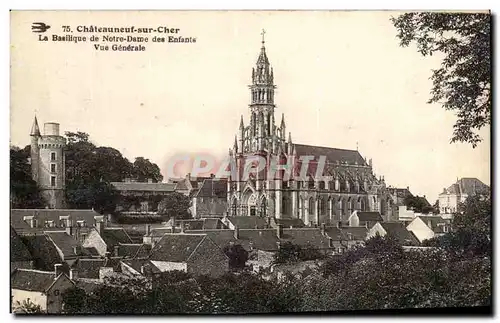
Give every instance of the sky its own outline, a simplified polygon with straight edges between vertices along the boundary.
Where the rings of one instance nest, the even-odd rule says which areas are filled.
[[[383,175],[387,184],[397,187],[409,187],[412,194],[425,195],[432,204],[441,191],[462,177],[475,177],[490,185],[490,127],[481,130],[484,142],[474,149],[467,143],[450,144],[455,115],[436,104],[427,104],[431,87],[430,72],[440,66],[441,56],[422,57],[413,46],[401,48],[395,30],[389,19],[399,12],[346,11],[342,12],[316,11],[305,12],[269,11],[111,12],[47,12],[12,12],[11,17],[11,144],[23,147],[30,142],[29,132],[35,113],[40,123],[59,122],[62,131],[85,131],[96,145],[115,147],[131,160],[140,155],[158,164],[164,174],[170,157],[182,153],[208,153],[222,157],[233,144],[241,114],[248,124],[251,74],[260,50],[261,30],[265,29],[266,51],[274,72],[274,79],[277,86],[275,118],[278,124],[284,112],[287,129],[296,143],[359,150],[363,157],[372,158],[376,176]],[[51,25],[48,34],[64,35],[61,26],[70,26],[74,36],[92,36],[75,32],[78,25],[93,25],[111,27],[152,27],[163,26],[180,29],[179,35],[196,38],[196,43],[147,43],[144,52],[95,51],[91,42],[40,42],[30,29],[33,21],[41,21]]]

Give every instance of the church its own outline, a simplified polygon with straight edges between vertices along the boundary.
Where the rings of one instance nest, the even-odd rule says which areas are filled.
[[[306,225],[331,224],[345,222],[353,211],[379,211],[385,221],[392,219],[392,210],[391,199],[383,177],[376,178],[373,172],[371,159],[368,161],[362,157],[358,150],[353,150],[307,145],[293,142],[291,132],[287,134],[284,114],[278,127],[275,118],[275,86],[273,70],[267,56],[263,32],[262,44],[256,65],[252,70],[252,82],[250,86],[249,120],[246,125],[242,116],[233,147],[229,151],[229,158],[235,162],[236,170],[229,178],[227,186],[228,215],[233,216],[253,216],[283,218],[301,218]],[[292,164],[291,173],[288,179],[283,173],[270,177],[264,170],[246,179],[240,175],[249,159],[256,157],[265,159],[268,166],[273,159]],[[315,172],[308,172],[308,181],[300,180],[299,173],[300,168],[305,156],[312,165],[319,165],[321,157],[326,159],[322,177],[315,176]]]

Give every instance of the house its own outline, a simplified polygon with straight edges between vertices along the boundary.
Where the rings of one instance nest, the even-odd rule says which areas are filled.
[[[10,263],[11,273],[18,268],[28,269],[32,269],[34,260],[28,248],[22,240],[22,239],[11,225],[10,230]]]
[[[211,240],[217,244],[223,251],[228,247],[234,245],[240,245],[249,253],[249,257],[247,264],[252,266],[256,270],[269,267],[273,259],[275,252],[278,251],[279,241],[276,229],[240,229],[236,227],[234,230],[229,229],[217,230],[191,231],[185,231],[189,233],[207,234]]]
[[[355,210],[351,215],[348,220],[349,224],[349,226],[355,227],[364,226],[368,228],[370,228],[378,222],[382,222],[383,220],[381,215],[379,212],[375,212],[361,211]]]
[[[423,242],[424,240],[431,239],[435,237],[443,235],[451,230],[451,226],[448,221],[439,216],[418,216],[412,221],[408,224],[406,228],[414,234],[420,242]]]
[[[106,228],[100,228],[100,231],[96,229],[92,229],[88,234],[82,245],[87,248],[95,248],[100,256],[105,256],[107,252],[113,253],[116,246],[118,246],[121,244],[132,244],[133,242],[131,238],[123,228],[119,227],[108,227]]]
[[[311,248],[315,249],[324,254],[331,254],[335,252],[335,245],[332,239],[326,234],[326,230],[324,225],[322,223],[321,228],[284,228],[278,227],[277,231],[277,235],[281,245],[286,242],[289,242],[295,245],[299,246],[303,249]]]
[[[173,183],[175,183],[175,192],[180,193],[189,197],[192,197],[194,193],[198,191],[201,187],[204,181],[204,180],[214,178],[213,174],[209,177],[192,177],[190,173],[188,173],[185,178],[181,179],[169,180]]]
[[[230,229],[234,230],[235,227],[238,227],[240,229],[264,229],[270,226],[267,219],[262,217],[256,216],[226,216],[220,221]]]
[[[209,179],[204,179],[198,190],[196,190],[192,196],[192,206],[190,207],[193,218],[208,217],[222,217],[227,214],[228,203],[227,202],[227,179],[219,179],[211,178]]]
[[[95,227],[101,223],[106,223],[107,217],[99,214],[93,210],[63,209],[11,209],[11,225],[19,235],[38,234],[45,231],[57,231],[66,230],[69,234],[73,236],[78,240],[83,241],[91,228]]]
[[[120,261],[122,260],[122,257],[114,257],[110,255],[104,258],[97,258],[79,259],[71,266],[70,273],[70,278],[73,280],[77,278],[86,279],[94,279],[96,280],[103,279],[103,273],[109,272],[113,272],[120,273],[121,271]]]
[[[451,214],[458,212],[458,207],[460,203],[464,203],[468,196],[488,196],[491,194],[490,187],[482,182],[476,178],[462,178],[447,188],[444,188],[442,193],[438,195],[439,205],[439,212],[446,215]]]
[[[340,254],[351,248],[355,246],[359,246],[364,245],[364,242],[368,233],[368,229],[365,227],[342,227],[338,226],[334,227],[328,226],[324,228],[327,238],[328,236],[331,240],[336,254]]]
[[[205,234],[188,234],[182,233],[180,234],[166,234],[153,246],[149,260],[162,272],[174,270],[179,270],[198,275],[208,275],[214,277],[222,275],[229,270],[229,259],[216,243],[215,243]]]
[[[383,237],[387,235],[394,237],[401,245],[406,246],[419,246],[419,241],[415,235],[410,231],[408,231],[403,223],[399,222],[377,222],[369,231],[367,235],[367,239],[374,237],[377,235]]]
[[[413,196],[408,187],[404,188],[398,188],[390,186],[386,189],[389,195],[389,206],[391,210],[391,216],[389,220],[393,221],[398,219],[401,217],[400,212],[400,207],[405,205],[406,199]]]
[[[20,304],[28,300],[33,303],[40,306],[42,310],[48,313],[62,313],[62,294],[67,290],[74,286],[74,282],[65,274],[60,271],[60,266],[56,266],[54,271],[42,271],[30,269],[16,269],[11,275],[11,304],[14,309],[18,301]]]
[[[162,270],[157,267],[154,262],[148,259],[142,258],[140,259],[132,259],[122,260],[120,263],[120,268],[122,273],[130,277],[151,277],[156,274],[162,273]]]
[[[116,211],[125,214],[156,214],[158,208],[158,204],[162,199],[165,196],[174,192],[176,185],[171,183],[153,182],[151,179],[146,182],[138,182],[131,179],[127,179],[123,182],[112,182],[110,183],[116,191],[118,191],[120,198],[117,204]]]
[[[95,256],[90,249],[83,247],[81,243],[75,239],[65,231],[49,231],[41,234],[24,236],[22,238],[31,254],[33,255],[34,263],[34,268],[45,270],[49,270],[57,264],[62,264],[64,272],[68,272],[70,266],[79,258],[88,258]]]

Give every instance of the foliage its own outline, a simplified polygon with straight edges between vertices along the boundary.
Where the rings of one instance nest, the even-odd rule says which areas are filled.
[[[28,299],[26,301],[26,299],[21,302],[17,301],[13,305],[13,313],[18,314],[39,314],[43,313],[43,312],[40,305],[34,303]]]
[[[292,263],[302,261],[314,260],[323,258],[323,256],[318,249],[312,246],[307,246],[303,248],[299,245],[294,244],[288,241],[286,241],[279,246],[278,252],[275,253],[273,263],[276,264]]]
[[[191,217],[188,211],[191,202],[189,198],[183,194],[177,192],[173,192],[173,193],[166,195],[163,199],[158,205],[158,214],[164,215],[169,218],[171,217],[175,217],[178,219],[187,219]]]
[[[491,14],[474,13],[413,12],[404,14],[391,19],[398,32],[401,46],[406,47],[412,42],[416,43],[419,52],[424,56],[432,55],[436,52],[442,53],[444,58],[439,69],[433,70],[432,75],[433,86],[429,103],[440,103],[445,109],[456,111],[458,118],[454,127],[452,142],[469,142],[474,148],[482,140],[476,131],[491,123],[491,50],[490,46],[491,40],[490,30]]]
[[[409,195],[407,196],[406,196],[403,202],[409,209],[413,209],[416,212],[425,214],[429,213],[433,211],[433,207],[429,204],[425,197],[422,197]]]
[[[491,199],[479,196],[469,196],[464,203],[459,204],[459,212],[453,216],[452,231],[442,236],[425,241],[425,246],[432,246],[442,248],[456,256],[471,257],[479,257],[490,256],[491,252],[491,240],[490,235],[492,206],[491,205]]]
[[[229,264],[230,268],[235,269],[240,269],[245,268],[246,263],[249,258],[249,254],[241,245],[237,244],[238,245],[233,245],[227,246],[223,248],[224,253],[228,256],[229,260]]]
[[[111,147],[98,147],[89,140],[89,134],[82,132],[66,132],[65,134],[68,142],[65,153],[66,167],[66,198],[70,208],[94,208],[102,213],[112,213],[116,208],[116,206],[122,199],[114,189],[110,183],[123,181],[128,178],[153,178],[161,181],[162,178],[157,165],[142,157],[136,158],[136,162],[132,164],[117,150]],[[133,203],[137,204],[137,200]]]
[[[142,182],[147,182],[150,178],[154,182],[160,182],[163,180],[163,176],[161,175],[160,168],[155,164],[150,162],[149,160],[142,157],[136,157],[135,161],[134,161],[132,170],[133,176],[137,181]]]
[[[28,163],[28,159],[30,155],[30,146],[27,146],[22,150],[17,147],[11,147],[10,152],[10,185],[11,207],[14,208],[41,208],[46,204],[41,194],[36,182],[32,180],[31,167]]]

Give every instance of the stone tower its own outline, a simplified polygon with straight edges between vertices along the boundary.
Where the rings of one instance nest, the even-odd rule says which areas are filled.
[[[30,133],[31,139],[31,162],[32,178],[37,182],[42,194],[46,201],[49,208],[64,208],[65,204],[65,164],[64,151],[66,144],[66,139],[59,134],[59,123],[44,123],[44,135],[40,134],[37,118],[35,117],[33,125]]]

